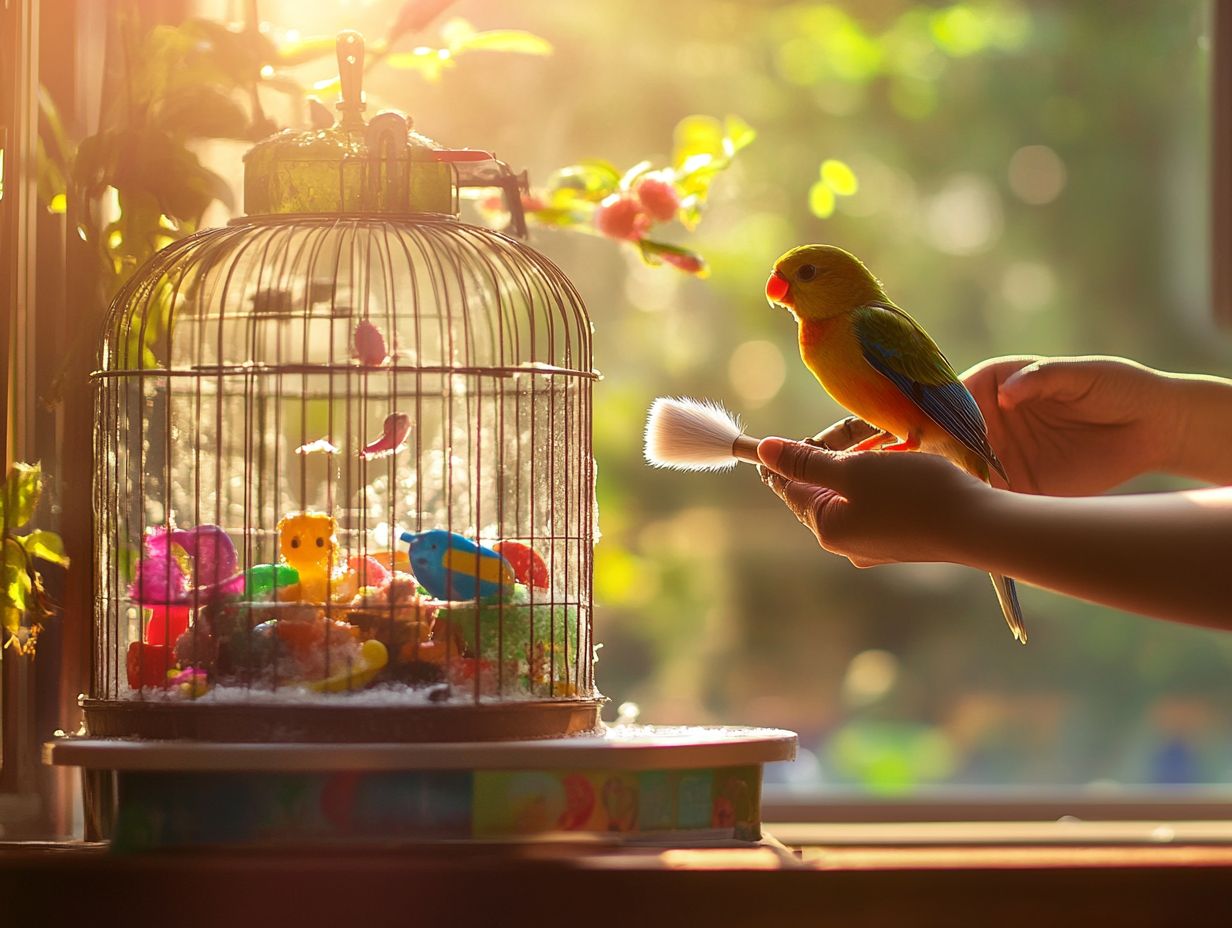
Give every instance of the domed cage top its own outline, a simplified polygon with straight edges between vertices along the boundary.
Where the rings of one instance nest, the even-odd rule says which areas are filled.
[[[513,238],[416,205],[451,205],[473,154],[440,152],[406,135],[379,149],[343,122],[314,141],[341,140],[335,162],[316,157],[317,179],[334,177],[335,212],[295,213],[293,201],[329,195],[294,183],[296,166],[276,151],[246,187],[270,212],[196,234],[164,249],[128,283],[112,305],[96,375],[96,636],[86,725],[93,734],[236,739],[389,740],[545,736],[597,725],[591,632],[594,469],[591,447],[592,328],[577,290],[549,260]]]

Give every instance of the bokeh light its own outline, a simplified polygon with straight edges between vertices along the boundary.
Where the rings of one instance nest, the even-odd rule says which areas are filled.
[[[778,394],[786,378],[786,366],[782,353],[776,344],[763,340],[750,340],[739,345],[731,354],[728,366],[728,374],[732,387],[737,392],[745,408],[757,408],[766,404]]]
[[[1053,149],[1044,145],[1030,145],[1019,148],[1012,156],[1008,166],[1008,177],[1010,188],[1023,202],[1035,205],[1047,204],[1056,199],[1065,187],[1067,174],[1064,163]]]
[[[1016,261],[1008,265],[1002,277],[1000,292],[1004,302],[1012,308],[1027,312],[1039,310],[1046,306],[1053,300],[1057,285],[1054,271],[1045,263],[1034,261]]]
[[[855,655],[849,664],[841,686],[844,703],[856,708],[873,703],[887,695],[894,686],[899,674],[899,661],[891,652],[879,649],[869,649]]]
[[[926,231],[930,242],[938,250],[953,255],[970,255],[986,250],[994,245],[1002,230],[1003,220],[1000,198],[991,183],[982,176],[968,173],[951,175],[937,193],[928,200],[925,213]]]

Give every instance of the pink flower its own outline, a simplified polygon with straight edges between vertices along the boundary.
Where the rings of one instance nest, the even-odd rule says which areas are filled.
[[[612,238],[631,241],[638,241],[650,225],[650,220],[642,211],[637,201],[625,194],[612,194],[600,203],[595,215],[596,226],[601,233]]]
[[[657,221],[669,221],[675,216],[680,204],[680,199],[673,185],[662,174],[654,173],[643,176],[637,187],[637,194],[643,208],[647,214]]]

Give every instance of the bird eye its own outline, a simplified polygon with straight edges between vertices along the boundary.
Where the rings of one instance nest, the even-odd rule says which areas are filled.
[[[292,538],[290,542],[290,546],[295,549],[300,547],[300,538],[297,536]]]
[[[796,275],[798,280],[803,281],[807,281],[812,280],[816,275],[817,269],[814,265],[806,264],[799,268]]]
[[[321,537],[316,537],[316,543],[317,547],[322,548],[325,544],[325,539]]]

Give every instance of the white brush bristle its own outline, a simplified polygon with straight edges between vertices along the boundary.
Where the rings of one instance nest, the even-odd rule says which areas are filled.
[[[644,454],[647,461],[654,466],[693,471],[729,469],[739,462],[732,452],[733,443],[743,433],[739,421],[719,405],[711,401],[662,397],[655,400],[649,411],[646,427]]]

